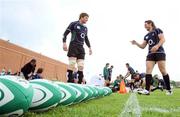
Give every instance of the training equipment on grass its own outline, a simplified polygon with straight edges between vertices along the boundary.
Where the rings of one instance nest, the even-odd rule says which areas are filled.
[[[71,86],[72,86],[76,93],[76,101],[75,99],[74,104],[81,102],[82,100],[86,98],[87,94],[86,96],[86,93],[82,87],[78,84],[70,83],[66,83]]]
[[[109,92],[109,90],[108,90],[104,87],[98,87],[100,91],[102,97],[106,96]],[[108,88],[108,87],[107,86],[107,88]]]
[[[104,92],[105,92],[104,96],[107,96],[111,94],[112,92],[112,90],[108,87],[103,87]]]
[[[86,101],[92,98],[93,94],[93,92],[90,88],[85,85],[82,85],[82,87],[85,91],[87,95],[86,98],[83,99],[83,101]]]
[[[105,92],[103,88],[104,87],[96,87],[98,88],[99,96],[102,97],[104,96]]]
[[[33,88],[34,92],[34,94],[32,102],[30,108],[30,110],[37,112],[41,111],[45,111],[53,107],[56,107],[61,100],[62,96],[61,98],[62,95],[58,86],[53,83],[52,81],[41,79],[37,79],[35,80],[31,80],[30,82]]]
[[[62,98],[59,104],[61,105],[68,106],[66,105],[71,105],[76,99],[76,91],[73,89],[74,88],[66,83],[55,81],[57,82],[53,82],[58,85],[62,93]]]
[[[65,106],[78,103],[92,99],[106,96],[111,94],[112,93],[111,89],[107,87],[103,87],[87,85],[83,85],[71,83],[64,83],[56,81],[55,82],[48,80],[43,79],[39,79],[28,81],[16,76],[0,76],[0,116],[20,116],[22,115],[29,110],[32,111],[36,112],[40,112],[48,110],[53,107],[55,107],[59,104]]]
[[[95,97],[93,98],[95,98],[99,97],[99,93],[97,88],[95,87],[97,86],[91,86],[92,90],[93,89],[95,93]]]
[[[20,116],[27,112],[32,100],[33,95],[33,91],[32,87],[29,83],[29,82],[19,77],[15,76],[0,76],[0,116]]]
[[[127,92],[124,81],[123,79],[120,84],[120,88],[119,93],[124,94],[128,93]]]
[[[86,101],[92,98],[93,94],[93,91],[87,87],[85,86],[87,85],[78,85],[82,87],[85,92],[85,99],[84,97],[83,101]]]
[[[100,93],[101,93],[97,86],[91,86],[95,89],[96,93],[96,98],[100,97],[101,96]]]
[[[96,98],[98,94],[97,90],[95,90],[92,86],[86,85],[86,87],[88,87],[93,93],[92,97],[89,99],[93,99]]]
[[[113,93],[111,89],[109,88],[108,87],[109,91],[109,95]]]

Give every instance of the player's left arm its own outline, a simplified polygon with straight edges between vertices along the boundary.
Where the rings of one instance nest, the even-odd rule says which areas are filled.
[[[159,43],[152,48],[151,51],[152,52],[156,52],[159,48],[160,47],[164,44],[165,40],[163,32],[159,29],[158,32]]]
[[[160,41],[159,42],[157,45],[159,47],[163,45],[165,41],[165,39],[163,33],[158,35]]]
[[[87,35],[85,37],[85,42],[89,49],[89,55],[93,54],[92,53],[91,45]]]

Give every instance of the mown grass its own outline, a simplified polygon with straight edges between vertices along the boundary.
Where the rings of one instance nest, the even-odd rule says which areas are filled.
[[[165,95],[165,91],[162,92],[160,91],[159,90],[154,92],[149,96],[138,95],[138,99],[141,109],[141,110],[145,109],[142,113],[142,117],[173,117],[180,117],[180,89],[174,89],[174,91],[173,95],[169,96]],[[152,108],[156,108],[155,110],[151,110]],[[148,109],[149,107],[149,111]]]
[[[41,113],[37,113],[29,112],[24,115],[26,117],[118,117],[121,113],[123,110],[127,100],[128,99],[130,94],[122,94],[114,93],[109,96],[92,100],[85,102],[80,103],[78,104],[65,107],[63,106],[59,106],[50,110],[46,112]],[[141,106],[142,117],[180,117],[180,89],[176,89],[175,88],[173,96],[167,96],[165,95],[165,91],[163,92],[159,91],[153,92],[150,96],[140,95],[136,94],[139,102],[140,108]],[[154,111],[153,108],[157,108]],[[164,113],[163,109],[164,110],[166,111]]]
[[[125,103],[129,96],[129,94],[123,95],[119,95],[121,94],[114,93],[109,96],[101,98],[90,100],[86,102],[82,102],[78,104],[65,107],[61,106],[59,106],[50,110],[46,112],[40,113],[35,113],[29,112],[25,114],[25,117],[117,117],[120,113],[123,108]]]

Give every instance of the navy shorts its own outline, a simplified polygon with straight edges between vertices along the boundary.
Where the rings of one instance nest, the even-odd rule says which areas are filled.
[[[70,57],[74,57],[78,59],[85,59],[85,50],[83,46],[75,45],[76,44],[71,44],[70,43],[69,48],[67,56]]]
[[[156,61],[154,62],[161,61],[165,61],[166,59],[166,54],[164,53],[150,53],[152,54],[148,54],[146,60],[147,61]]]

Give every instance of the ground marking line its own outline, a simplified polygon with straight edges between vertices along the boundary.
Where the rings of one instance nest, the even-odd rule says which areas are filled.
[[[141,117],[141,109],[139,105],[138,99],[137,98],[136,93],[131,93],[131,94],[127,101],[123,110],[120,115],[120,117],[132,117],[134,114],[134,117]]]
[[[165,109],[156,107],[152,107],[148,108],[149,107],[145,107],[141,109],[143,110],[141,111],[147,111],[156,112],[165,113],[176,112],[180,112],[180,108],[174,109]]]

